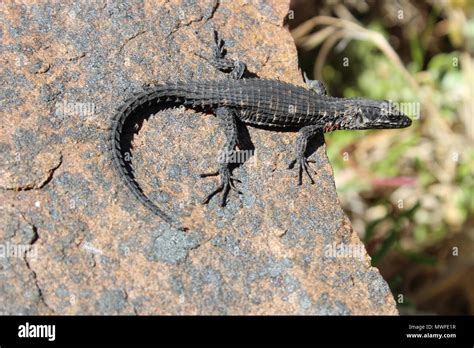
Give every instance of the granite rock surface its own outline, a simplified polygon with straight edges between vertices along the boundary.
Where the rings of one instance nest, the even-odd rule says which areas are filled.
[[[284,0],[270,4],[263,1],[171,1],[93,1],[9,3],[1,4],[1,99],[0,147],[3,159],[0,164],[0,314],[313,314],[334,315],[397,314],[394,299],[378,270],[370,266],[370,259],[339,204],[322,136],[313,150],[316,185],[297,186],[297,172],[286,169],[293,156],[295,133],[270,131],[248,127],[250,158],[233,172],[241,181],[242,196],[232,192],[225,208],[219,207],[217,198],[205,207],[199,203],[217,184],[217,178],[201,179],[198,174],[216,169],[217,154],[225,139],[215,116],[177,108],[164,110],[142,121],[133,136],[130,155],[137,180],[152,200],[190,228],[185,232],[172,229],[136,201],[112,170],[108,149],[108,121],[120,104],[143,86],[158,81],[228,78],[196,55],[210,55],[213,28],[225,39],[229,57],[246,62],[249,70],[260,77],[278,79],[303,86],[294,43],[283,22],[289,7]]]

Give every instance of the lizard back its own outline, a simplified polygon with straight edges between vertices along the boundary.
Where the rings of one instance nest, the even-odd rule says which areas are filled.
[[[335,114],[341,107],[341,99],[327,96],[319,95],[309,89],[274,80],[260,79],[242,79],[240,80],[205,81],[185,83],[181,82],[155,87],[158,97],[165,88],[167,97],[171,94],[178,99],[182,98],[184,104],[195,104],[205,107],[211,107],[226,106],[240,111],[237,115],[242,121],[249,124],[274,126],[283,128],[298,127],[314,124],[328,116]]]

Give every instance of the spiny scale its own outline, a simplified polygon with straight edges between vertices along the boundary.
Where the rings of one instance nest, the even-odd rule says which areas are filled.
[[[243,122],[249,124],[270,126],[284,128],[300,128],[301,136],[297,140],[298,158],[300,165],[299,180],[300,184],[302,168],[308,173],[304,156],[304,151],[307,141],[315,132],[339,129],[358,129],[351,125],[361,105],[368,106],[371,113],[376,113],[385,101],[369,101],[360,99],[348,99],[336,98],[316,93],[315,91],[278,81],[262,79],[236,79],[234,80],[186,82],[178,82],[151,87],[129,99],[119,109],[113,119],[110,140],[111,149],[114,165],[122,179],[136,197],[148,208],[173,226],[180,227],[176,222],[153,203],[143,192],[128,170],[124,160],[120,144],[122,128],[127,118],[138,108],[151,103],[169,102],[195,108],[206,108],[212,111],[221,111],[222,117],[237,117]],[[374,124],[374,128],[399,128],[408,126],[410,122],[403,118],[402,121],[390,121],[391,123]],[[228,125],[233,133],[226,136],[237,137],[235,125],[232,120]],[[237,140],[232,138],[229,144],[235,144]],[[230,181],[230,174],[226,174],[226,180]]]

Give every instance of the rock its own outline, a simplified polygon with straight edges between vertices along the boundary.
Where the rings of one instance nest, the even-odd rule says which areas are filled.
[[[340,206],[323,144],[311,156],[317,163],[316,185],[297,186],[296,172],[286,168],[293,155],[296,132],[282,133],[248,127],[253,156],[233,173],[242,179],[241,196],[231,192],[227,207],[221,209],[215,199],[206,207],[199,203],[217,184],[217,178],[200,179],[198,174],[216,168],[217,155],[224,138],[213,115],[168,108],[142,122],[133,138],[131,153],[136,178],[148,195],[166,211],[184,221],[190,230],[185,232],[172,229],[135,200],[114,173],[107,150],[108,120],[119,105],[146,83],[180,79],[220,79],[227,78],[195,54],[210,54],[213,28],[225,39],[229,56],[246,62],[250,71],[260,76],[303,85],[293,40],[282,24],[289,6],[281,1],[271,5],[256,1],[242,3],[207,1],[173,1],[156,3],[124,2],[23,3],[4,3],[2,15],[2,70],[0,147],[4,158],[0,165],[0,243],[1,261],[0,314],[318,314],[339,315],[362,314],[397,314],[394,299],[377,269],[370,267],[370,259]]]

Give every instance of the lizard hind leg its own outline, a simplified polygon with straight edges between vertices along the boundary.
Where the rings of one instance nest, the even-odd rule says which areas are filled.
[[[295,164],[298,163],[298,185],[302,185],[302,175],[304,170],[308,176],[312,185],[315,182],[309,172],[309,163],[314,163],[314,160],[308,160],[305,154],[309,140],[314,136],[322,131],[322,127],[314,125],[310,125],[308,126],[302,127],[298,133],[298,136],[296,142],[296,158],[290,163],[289,168],[290,169],[294,168]]]
[[[327,95],[327,91],[326,88],[322,82],[318,80],[313,80],[309,79],[305,71],[303,74],[306,85],[313,91],[319,95]]]
[[[236,181],[240,183],[241,181],[232,176],[231,177],[231,172],[230,167],[224,164],[221,164],[219,170],[216,172],[200,174],[201,177],[215,176],[219,175],[221,179],[221,183],[217,187],[216,189],[209,194],[202,200],[202,204],[207,204],[217,193],[222,192],[221,197],[220,205],[225,206],[228,194],[231,189],[235,191],[239,194],[242,193],[236,187],[234,182]]]
[[[238,132],[236,120],[236,117],[233,110],[225,107],[219,107],[216,111],[216,115],[219,119],[225,131],[226,138],[226,142],[219,156],[219,170],[214,172],[202,174],[200,175],[201,177],[220,176],[220,183],[215,190],[208,195],[202,202],[203,204],[207,204],[217,193],[222,192],[220,205],[225,206],[227,197],[231,189],[240,194],[242,193],[236,188],[235,183],[240,181],[231,175],[231,163],[227,160],[233,156],[230,156],[235,149],[238,141]]]

